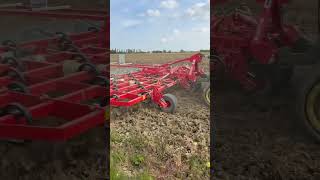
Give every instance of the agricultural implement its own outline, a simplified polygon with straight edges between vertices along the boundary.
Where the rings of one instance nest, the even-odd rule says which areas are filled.
[[[202,60],[203,56],[202,54],[196,54],[191,57],[174,61],[169,63],[158,65],[133,64],[127,65],[111,64],[111,70],[114,68],[128,68],[139,69],[135,72],[122,74],[112,74],[110,78],[110,105],[113,107],[129,107],[134,106],[142,102],[151,102],[159,107],[162,111],[171,113],[175,112],[177,105],[177,98],[171,94],[163,94],[167,89],[177,85],[190,90],[203,89],[203,96],[205,101],[209,106],[210,102],[210,97],[209,95],[210,91],[207,77],[203,70],[199,66]]]
[[[320,80],[319,45],[319,41],[315,42],[308,41],[302,33],[295,27],[284,23],[282,15],[283,6],[289,2],[283,0],[257,0],[257,2],[263,4],[263,10],[260,16],[254,16],[248,8],[242,5],[227,12],[225,11],[212,17],[211,40],[211,48],[213,49],[211,61],[211,72],[212,76],[216,77],[222,68],[229,78],[238,82],[243,89],[256,95],[258,94],[265,96],[277,94],[282,88],[289,87],[294,87],[296,93],[295,96],[297,100],[296,105],[296,111],[299,116],[301,125],[320,142]],[[226,2],[225,0],[215,0],[213,6]],[[302,75],[298,79],[298,73]]]
[[[107,94],[108,90],[107,86],[109,74],[107,64],[109,55],[107,46],[108,20],[107,12],[96,10],[64,9],[41,9],[35,10],[23,5],[13,5],[0,8],[0,15],[7,16],[30,16],[40,18],[91,20],[101,22],[102,26],[93,26],[88,28],[88,31],[79,33],[47,32],[43,32],[49,37],[28,42],[17,43],[10,40],[4,41],[0,47],[0,138],[5,139],[41,141],[62,142],[80,135],[90,129],[105,123],[105,109],[108,104]],[[67,60],[78,65],[75,71],[66,73],[64,64]],[[41,60],[34,58],[41,56]]]

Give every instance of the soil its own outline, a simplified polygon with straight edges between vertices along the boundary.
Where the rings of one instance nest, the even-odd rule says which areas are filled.
[[[217,131],[216,136],[216,145],[214,148],[214,170],[213,175],[214,179],[319,179],[320,171],[320,153],[319,151],[320,145],[313,142],[298,125],[293,109],[292,104],[294,103],[290,97],[275,98],[279,103],[274,103],[267,109],[261,108],[251,101],[237,89],[229,90],[219,90],[216,91],[215,112],[215,122]]]
[[[0,151],[2,155],[0,163],[0,179],[38,180],[49,179],[57,180],[58,179],[64,180],[81,179],[105,179],[106,175],[106,170],[104,165],[106,160],[105,145],[105,134],[104,129],[100,130],[94,128],[94,131],[84,134],[86,135],[64,143],[24,142],[15,143],[4,141],[0,142]],[[95,147],[93,148],[87,148],[89,147]]]
[[[172,114],[161,112],[160,109],[148,107],[142,107],[135,111],[135,112],[112,119],[111,124],[111,130],[119,134],[122,134],[128,137],[138,134],[143,137],[149,148],[143,153],[151,166],[146,167],[153,177],[173,178],[172,179],[179,177],[185,179],[189,177],[205,179],[209,179],[209,168],[206,172],[202,172],[198,174],[191,174],[195,172],[189,171],[190,167],[189,161],[192,156],[199,156],[203,161],[203,165],[209,161],[209,109],[207,108],[199,97],[199,94],[193,94],[187,93],[183,90],[180,89],[170,92],[177,96],[179,105],[176,113]],[[136,174],[137,169],[129,166],[129,168],[125,171],[129,171],[129,175]],[[114,148],[121,149],[125,147],[120,144],[114,143]],[[165,145],[165,148],[161,150],[158,148]],[[168,166],[171,162],[173,166]]]

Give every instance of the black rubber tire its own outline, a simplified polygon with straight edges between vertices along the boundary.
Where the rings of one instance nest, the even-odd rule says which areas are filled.
[[[3,47],[4,46],[17,47],[16,42],[15,42],[11,40],[6,40],[2,42]]]
[[[175,96],[171,94],[165,94],[164,93],[163,98],[165,101],[170,103],[170,106],[165,108],[161,108],[162,111],[165,112],[170,113],[174,113],[176,111],[177,105],[177,100],[176,96]]]
[[[70,47],[72,43],[72,41],[70,40],[68,35],[62,32],[57,32],[55,33],[58,38],[59,38],[58,43],[59,41],[58,46],[58,48],[63,51],[67,51]]]
[[[313,137],[314,137],[317,142],[320,142],[320,129],[316,130],[311,123],[306,111],[307,107],[307,99],[309,94],[313,89],[316,86],[320,85],[320,73],[319,68],[320,70],[320,65],[318,65],[313,68],[310,69],[307,74],[303,75],[303,76],[300,80],[299,86],[295,87],[297,88],[296,112],[298,113],[298,121],[301,126],[305,129],[307,133]]]
[[[4,58],[3,58],[1,62],[2,64],[6,64],[11,66],[19,70],[20,71],[24,71],[24,69],[23,65],[20,61],[13,57],[6,57]]]
[[[81,63],[90,63],[89,59],[83,54],[75,54],[73,57],[73,59],[77,60]]]
[[[97,75],[99,75],[99,72],[94,64],[88,63],[83,63],[85,64],[81,64],[78,69],[79,72],[84,71],[85,71],[96,74]]]
[[[203,86],[202,95],[202,97],[205,104],[209,107],[210,107],[210,99],[211,101],[210,96],[210,85],[211,84],[207,83]]]
[[[92,84],[97,85],[103,86],[104,87],[108,87],[110,83],[109,81],[110,80],[103,76],[95,76],[97,77],[93,80]]]
[[[93,32],[99,32],[99,29],[95,27],[90,27],[89,26],[88,31]]]
[[[109,105],[109,97],[104,97],[106,98],[102,98],[99,103],[100,107],[105,107]]]
[[[20,82],[13,82],[8,85],[7,86],[7,87],[9,90],[23,93],[29,93],[29,91],[27,87],[27,86]]]
[[[66,33],[62,32],[58,32],[54,33],[58,36],[59,36],[60,39],[68,39],[68,35]]]
[[[19,118],[22,117],[24,117],[26,120],[27,124],[31,124],[32,122],[32,116],[28,110],[27,108],[22,105],[18,103],[11,103],[6,106],[0,109],[0,116],[2,116],[10,114],[16,117],[17,122],[19,122]],[[30,141],[23,139],[6,139],[6,141],[11,143],[18,144],[23,144]]]
[[[28,110],[27,108],[22,105],[18,103],[11,103],[9,104],[5,107],[6,114],[10,114],[14,115],[18,117],[19,117],[23,116],[22,117],[26,118],[27,123],[30,124],[32,123],[32,116]]]
[[[310,49],[312,45],[312,43],[310,41],[304,38],[299,38],[293,45],[291,49],[292,52],[299,53],[303,53]]]

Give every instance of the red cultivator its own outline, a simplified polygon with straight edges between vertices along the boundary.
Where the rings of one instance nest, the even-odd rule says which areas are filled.
[[[211,41],[211,47],[213,50],[211,69],[214,77],[218,75],[218,71],[222,66],[225,73],[232,79],[236,81],[246,90],[255,94],[272,95],[276,95],[281,88],[289,88],[295,87],[295,99],[297,100],[296,111],[302,126],[315,137],[320,141],[320,92],[319,49],[320,45],[319,40],[314,44],[306,39],[294,26],[284,24],[282,15],[283,5],[289,2],[286,0],[257,0],[257,2],[264,2],[263,7],[263,11],[260,16],[254,16],[248,9],[241,6],[234,8],[232,12],[225,13],[221,15],[216,15],[212,18]],[[227,0],[215,0],[216,5],[224,2]]]
[[[263,67],[272,67],[273,65],[278,63],[278,54],[280,47],[293,46],[301,36],[293,26],[283,24],[280,9],[284,1],[278,0],[265,0],[263,12],[260,17],[255,17],[241,8],[236,9],[231,15],[219,16],[213,17],[212,34],[212,47],[214,50],[214,59],[217,59],[216,63],[222,63],[231,78],[239,82],[243,88],[249,91],[256,91],[269,85],[269,81],[275,80],[282,77],[276,77],[268,78],[268,73]],[[213,70],[214,72],[217,66],[213,65]]]
[[[150,100],[159,106],[163,111],[172,113],[175,111],[177,104],[177,100],[175,96],[171,94],[161,94],[167,89],[178,84],[187,89],[191,89],[199,87],[201,78],[205,77],[204,71],[199,66],[202,59],[202,54],[196,54],[188,58],[174,61],[173,62],[160,65],[113,65],[110,67],[123,68],[136,68],[141,69],[137,72],[119,75],[112,75],[110,81],[110,102],[111,106],[120,107],[127,107],[132,106],[144,101]],[[209,87],[207,87],[207,93],[209,93]]]
[[[72,34],[56,33],[47,33],[51,38],[27,42],[18,44],[12,41],[5,41],[0,48],[0,53],[5,54],[11,53],[13,55],[7,56],[3,55],[0,61],[0,133],[0,137],[4,139],[63,141],[78,135],[98,125],[103,125],[105,121],[104,115],[108,100],[107,95],[108,70],[106,66],[108,61],[107,36],[108,27],[107,14],[105,11],[92,10],[80,10],[70,9],[32,11],[29,7],[22,6],[12,8],[0,9],[0,15],[16,15],[56,18],[92,20],[105,22],[102,27],[92,27],[86,32]],[[66,74],[64,70],[66,60],[80,64],[76,71]],[[35,55],[42,57],[43,61],[35,60]],[[21,57],[21,52],[28,54]]]

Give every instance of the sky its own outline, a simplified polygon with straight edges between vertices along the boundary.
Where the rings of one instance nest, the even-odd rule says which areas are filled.
[[[192,50],[209,49],[210,47],[210,0],[111,0],[111,12],[110,16],[111,20],[110,25],[111,23],[111,49],[140,49],[145,51],[160,50],[180,51],[182,49],[188,51]]]

